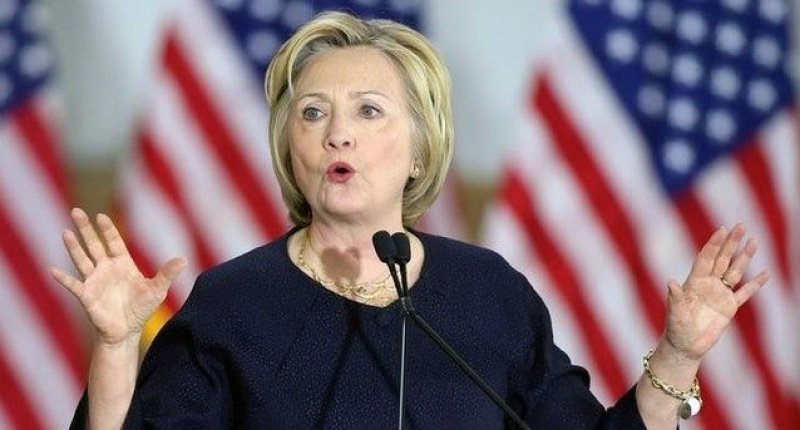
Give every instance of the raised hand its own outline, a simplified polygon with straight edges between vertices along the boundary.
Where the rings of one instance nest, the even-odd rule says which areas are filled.
[[[746,232],[745,226],[738,224],[730,231],[723,227],[717,230],[697,255],[690,273],[682,287],[677,281],[671,281],[667,284],[669,289],[666,340],[676,349],[691,359],[700,359],[718,340],[732,320],[740,306],[746,303],[769,279],[769,272],[765,269],[743,284],[739,286],[758,248],[755,239],[750,239],[739,249]]]
[[[52,276],[79,300],[88,315],[101,343],[109,345],[115,345],[138,338],[146,321],[163,301],[171,284],[187,264],[185,258],[173,258],[163,265],[153,278],[146,278],[137,267],[117,229],[109,217],[103,214],[98,215],[96,219],[98,230],[93,226],[85,212],[77,208],[72,210],[71,217],[83,242],[82,246],[73,230],[64,230],[63,239],[66,248],[82,281],[58,268],[51,268]],[[100,237],[104,239],[106,247]]]

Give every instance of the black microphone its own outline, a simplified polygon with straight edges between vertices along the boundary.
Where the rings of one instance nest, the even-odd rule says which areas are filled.
[[[394,241],[388,232],[384,230],[382,230],[375,233],[372,238],[373,245],[377,255],[381,261],[388,264],[393,263],[397,256],[398,252]]]
[[[374,248],[379,259],[383,262],[387,264],[394,282],[397,292],[399,298],[403,297],[403,293],[395,265],[398,253],[395,243],[392,239],[391,235],[385,230],[382,230],[375,233],[372,238]]]
[[[410,260],[410,243],[408,238],[406,234],[402,232],[397,232],[392,235],[393,242],[397,251],[396,258],[399,264],[407,264]]]
[[[403,294],[400,298],[403,307],[406,312],[413,312],[413,306],[410,300],[408,287],[407,274],[407,264],[410,260],[410,243],[406,234],[402,232],[395,232],[392,236],[397,252],[396,257],[396,261],[399,266],[400,270],[401,283]]]

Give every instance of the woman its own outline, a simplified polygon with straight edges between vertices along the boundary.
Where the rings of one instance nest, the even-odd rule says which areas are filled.
[[[412,240],[409,280],[416,307],[533,428],[675,428],[681,400],[696,409],[694,379],[702,358],[719,338],[738,308],[768,280],[766,271],[736,289],[757,248],[752,240],[741,246],[745,228],[719,229],[701,250],[684,285],[669,283],[667,327],[637,384],[608,411],[589,392],[587,374],[554,345],[547,308],[522,275],[491,251],[409,230],[440,191],[452,154],[453,137],[449,79],[441,58],[424,37],[402,25],[385,21],[363,21],[342,13],[326,13],[304,26],[281,48],[267,71],[266,88],[271,110],[270,141],[274,167],[295,228],[281,238],[200,275],[184,308],[163,328],[137,372],[138,349],[143,323],[165,297],[169,285],[187,263],[181,257],[168,261],[152,280],[139,273],[110,218],[99,214],[96,229],[78,208],[71,213],[79,234],[66,232],[63,240],[83,281],[55,268],[52,275],[81,301],[96,331],[87,392],[72,424],[77,427],[129,428],[389,428],[397,423],[400,311],[386,266],[377,259],[370,239],[377,230],[406,231]],[[412,428],[502,428],[506,422],[501,412],[426,337],[412,328],[408,338],[406,419]]]

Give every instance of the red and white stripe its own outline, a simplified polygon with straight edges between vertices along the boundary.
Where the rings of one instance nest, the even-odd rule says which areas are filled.
[[[0,124],[0,382],[0,428],[63,428],[69,421],[83,389],[86,365],[83,338],[78,322],[82,316],[76,311],[75,300],[50,278],[49,266],[71,267],[60,239],[62,230],[68,226],[68,201],[67,184],[58,132],[54,124],[55,101],[45,95],[35,95],[11,111]]]
[[[267,114],[262,88],[251,76],[250,66],[238,52],[223,25],[205,2],[189,1],[176,12],[164,39],[162,56],[155,83],[137,134],[134,149],[125,165],[119,201],[129,242],[143,269],[151,272],[170,257],[180,255],[188,257],[190,263],[188,272],[171,291],[168,303],[171,312],[175,311],[189,294],[192,279],[201,271],[276,237],[285,231],[288,225],[286,212],[272,173],[267,141]]]
[[[565,24],[553,49],[534,73],[519,134],[497,201],[485,221],[485,242],[521,267],[533,267],[532,283],[551,308],[557,339],[575,361],[587,367],[594,377],[593,390],[606,405],[612,403],[641,375],[641,355],[654,346],[664,327],[666,282],[669,278],[684,279],[696,251],[718,225],[745,222],[751,235],[759,239],[761,249],[753,267],[770,267],[772,281],[740,311],[734,324],[704,361],[700,377],[705,403],[701,415],[684,427],[713,429],[756,428],[794,429],[800,425],[790,414],[800,388],[800,346],[795,332],[798,325],[798,281],[790,262],[798,261],[798,146],[797,120],[792,111],[779,115],[754,138],[759,140],[728,160],[720,160],[703,174],[691,191],[673,201],[665,195],[653,172],[640,135],[572,31]]]

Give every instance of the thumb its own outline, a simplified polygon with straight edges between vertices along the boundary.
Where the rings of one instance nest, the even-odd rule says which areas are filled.
[[[671,301],[678,301],[682,298],[684,293],[678,281],[673,279],[669,279],[667,283],[668,293],[668,299]]]
[[[159,270],[155,276],[154,280],[159,289],[167,289],[185,268],[188,264],[186,258],[182,257],[176,257],[166,262]]]

